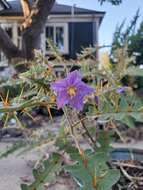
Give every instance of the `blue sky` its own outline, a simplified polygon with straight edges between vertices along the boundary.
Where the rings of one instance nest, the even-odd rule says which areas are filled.
[[[117,23],[121,23],[125,17],[127,20],[127,24],[132,19],[136,12],[139,7],[140,9],[140,20],[143,19],[143,0],[123,0],[123,3],[119,6],[112,6],[111,4],[107,3],[101,6],[100,5],[97,0],[57,0],[58,3],[66,4],[71,5],[76,4],[76,6],[102,11],[106,11],[106,14],[102,24],[100,28],[99,35],[99,39],[100,45],[109,45],[112,41],[113,32],[115,31],[115,26],[116,28]]]

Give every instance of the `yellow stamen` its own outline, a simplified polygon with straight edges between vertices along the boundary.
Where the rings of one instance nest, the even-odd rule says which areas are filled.
[[[74,97],[76,95],[76,91],[77,91],[75,87],[73,86],[71,86],[67,88],[67,92],[69,96],[70,94],[70,97]]]

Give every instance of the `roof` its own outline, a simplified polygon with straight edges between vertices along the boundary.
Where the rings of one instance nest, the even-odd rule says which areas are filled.
[[[11,0],[13,1],[0,0],[1,3],[4,3],[9,4],[9,8],[3,9],[5,10],[0,11],[0,16],[21,16],[23,15],[22,10],[21,3],[20,5],[20,0]],[[55,4],[52,9],[50,14],[59,14],[57,15],[66,14],[71,14],[72,6],[60,4],[55,3]],[[74,7],[74,14],[100,14],[104,15],[106,13],[104,12],[103,12],[92,10],[76,7]],[[30,0],[30,4],[32,5],[32,1],[34,0]]]
[[[0,0],[0,3],[6,8],[10,8],[10,7],[9,3],[5,0]]]
[[[9,3],[8,5],[7,1],[3,0],[0,0],[0,11],[2,11],[2,10],[10,8]]]

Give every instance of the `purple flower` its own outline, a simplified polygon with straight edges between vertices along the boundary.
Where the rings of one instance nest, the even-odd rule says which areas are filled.
[[[65,79],[61,79],[61,80],[54,82],[56,83],[51,84],[51,88],[56,92],[57,96],[57,102],[58,108],[61,108],[68,104],[73,108],[75,108],[81,110],[83,109],[84,102],[83,104],[84,98],[85,96],[90,94],[94,92],[94,89],[85,84],[81,79],[82,79],[80,74],[77,70],[68,74],[68,75]]]
[[[118,87],[116,90],[117,93],[124,93],[125,92],[125,88],[123,87]]]

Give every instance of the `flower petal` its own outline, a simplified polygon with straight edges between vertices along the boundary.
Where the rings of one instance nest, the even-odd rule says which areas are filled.
[[[62,91],[58,93],[57,96],[57,104],[58,108],[63,108],[69,101],[69,97],[67,93],[65,92],[67,91]]]
[[[56,92],[62,91],[66,88],[67,84],[66,79],[62,79],[60,80],[55,82],[51,84],[51,89],[52,89]]]
[[[69,100],[69,105],[73,108],[75,108],[79,110],[82,110],[84,105],[83,100],[83,96],[76,96],[72,98]]]
[[[117,93],[121,94],[125,92],[125,88],[123,87],[118,87],[116,90]]]
[[[91,87],[87,85],[83,82],[79,82],[81,83],[78,83],[76,87],[78,91],[77,93],[82,95],[83,96],[89,95],[90,94],[94,92],[95,90]]]
[[[76,83],[81,81],[81,76],[79,71],[76,70],[68,74],[67,78],[68,84],[69,85],[71,86],[72,85],[78,84]]]

